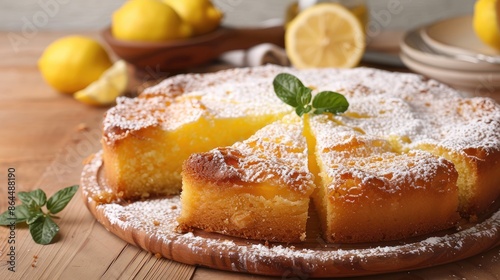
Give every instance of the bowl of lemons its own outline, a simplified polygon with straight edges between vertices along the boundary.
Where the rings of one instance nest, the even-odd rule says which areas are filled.
[[[219,27],[223,14],[208,0],[188,0],[184,1],[166,0],[145,0],[143,1],[128,1],[112,14],[112,26],[103,31],[103,38],[117,55],[133,65],[141,68],[152,67],[167,70],[179,68],[193,64],[202,63],[202,59],[195,59],[186,63],[178,53],[178,48],[188,44],[194,38],[212,33]],[[173,57],[181,57],[177,60],[169,58],[168,52],[165,58],[166,48],[174,51]]]
[[[202,65],[215,59],[226,51],[238,49],[245,49],[261,43],[273,43],[283,46],[284,36],[284,30],[282,26],[263,28],[257,28],[239,29],[220,26],[224,15],[210,0],[186,0],[182,1],[170,0],[143,0],[139,1],[128,1],[113,13],[111,26],[102,32],[103,38],[116,55],[139,69],[151,69],[165,71],[185,70],[185,69]]]
[[[90,105],[105,106],[113,105],[117,97],[126,94],[128,89],[134,89],[134,80],[128,75],[136,69],[149,71],[174,72],[188,71],[216,59],[219,55],[229,50],[245,49],[261,43],[272,43],[284,46],[284,30],[282,26],[240,29],[220,26],[224,14],[208,0],[134,0],[127,1],[113,14],[111,26],[102,32],[102,38],[118,58],[115,62],[114,56],[107,52],[108,48],[98,38],[76,35],[62,37],[48,45],[38,61],[38,67],[43,78],[56,92],[72,96],[79,101]]]

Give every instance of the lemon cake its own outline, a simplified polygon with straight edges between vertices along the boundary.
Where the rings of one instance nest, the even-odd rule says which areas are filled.
[[[291,115],[260,130],[249,139],[224,148],[217,148],[208,152],[190,156],[184,164],[183,173],[183,187],[181,195],[181,215],[179,219],[179,228],[185,232],[196,228],[240,237],[286,242],[297,242],[305,240],[310,197],[314,189],[313,178],[307,167],[307,144],[302,132],[302,122],[298,116]]]
[[[154,195],[177,194],[181,189],[181,173],[182,162],[194,153],[207,151],[215,147],[230,145],[237,141],[246,139],[262,127],[282,117],[292,110],[275,97],[273,92],[268,90],[268,82],[280,69],[248,69],[232,70],[211,74],[200,75],[194,74],[174,76],[155,87],[148,89],[136,98],[119,98],[116,105],[107,112],[104,121],[102,146],[107,181],[117,196],[125,199],[142,198]]]
[[[349,111],[353,112],[356,116],[352,117],[349,112],[343,116],[335,117],[337,121],[347,126],[355,128],[367,134],[388,139],[396,148],[400,152],[408,152],[414,150],[423,150],[451,161],[458,172],[459,204],[459,209],[463,216],[473,215],[484,212],[500,196],[500,178],[497,174],[500,170],[500,106],[491,99],[487,98],[463,98],[459,96],[447,96],[449,90],[436,91],[424,87],[421,83],[419,91],[405,91],[395,96],[373,95],[353,99],[352,105]]]
[[[394,73],[368,68],[298,70],[274,65],[251,68],[233,69],[205,75],[194,74],[175,76],[146,91],[136,99],[120,98],[117,106],[109,110],[104,120],[103,155],[106,177],[117,196],[128,199],[153,195],[179,193],[183,184],[181,216],[179,220],[181,230],[203,229],[243,237],[279,241],[302,240],[304,204],[311,197],[320,216],[325,239],[331,242],[369,242],[405,238],[450,227],[456,224],[459,212],[463,217],[484,213],[500,195],[500,128],[500,106],[489,98],[464,98],[456,91],[438,82],[412,74]],[[285,180],[286,176],[270,168],[264,169],[254,178],[250,176],[252,169],[243,163],[253,158],[259,164],[278,159],[272,152],[285,142],[282,134],[273,131],[276,127],[297,126],[293,122],[281,120],[293,110],[275,96],[272,84],[274,77],[283,72],[294,74],[315,93],[326,90],[336,91],[345,95],[350,104],[348,111],[340,115],[304,116],[301,130],[309,148],[304,150],[298,140],[297,149],[282,154],[282,167],[309,172],[306,178],[313,178],[314,186],[301,193],[293,183]],[[286,162],[287,154],[303,155],[306,151],[306,168]],[[293,217],[296,228],[277,232],[276,228],[285,227]],[[277,207],[282,223],[268,210],[271,204]],[[291,203],[285,215],[281,211],[286,203]],[[267,143],[258,147],[251,143]]]
[[[347,126],[342,126],[333,120],[330,114],[307,118],[314,141],[311,148],[316,158],[311,164],[318,164],[317,183],[318,188],[313,197],[323,230],[324,238],[329,242],[353,243],[358,242],[375,242],[385,240],[395,240],[428,233],[451,227],[459,220],[458,205],[457,172],[452,163],[443,158],[419,150],[401,153],[386,139],[366,134]]]

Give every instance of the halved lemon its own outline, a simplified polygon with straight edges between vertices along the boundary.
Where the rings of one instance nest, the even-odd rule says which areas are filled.
[[[295,67],[300,68],[322,68],[327,67],[350,68],[356,66],[360,61],[365,49],[365,35],[359,19],[350,11],[341,5],[333,3],[321,3],[306,9],[291,21],[286,30],[285,37],[285,41],[286,51],[290,60]]]
[[[74,94],[74,98],[81,102],[91,105],[95,105],[102,106],[114,103],[117,97],[123,95],[126,89],[128,80],[126,64],[122,59],[116,62],[100,76],[98,80],[90,84],[90,85]]]

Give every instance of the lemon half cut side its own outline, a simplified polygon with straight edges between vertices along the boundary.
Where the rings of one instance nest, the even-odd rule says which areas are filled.
[[[360,61],[365,49],[365,36],[362,25],[357,17],[350,11],[346,8],[338,4],[331,3],[318,4],[306,9],[290,22],[285,33],[285,43],[287,55],[294,66],[298,68],[323,68],[327,67],[350,68],[356,66]]]
[[[74,98],[79,101],[89,105],[102,106],[113,104],[118,96],[120,96],[124,94],[126,90],[128,81],[126,64],[122,59],[113,64],[113,66],[104,72],[98,80],[92,83],[87,87],[75,93]]]

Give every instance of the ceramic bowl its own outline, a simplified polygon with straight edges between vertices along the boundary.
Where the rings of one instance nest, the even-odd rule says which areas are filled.
[[[235,28],[221,27],[210,33],[191,38],[161,42],[140,42],[119,40],[112,35],[111,28],[108,28],[102,31],[102,36],[106,42],[117,56],[138,68],[143,69],[151,68],[157,70],[167,71],[176,70],[181,70],[206,64],[212,61],[228,50],[246,49],[262,43],[272,43],[280,46],[284,46],[284,28],[281,26],[272,26],[274,27],[239,29]]]

